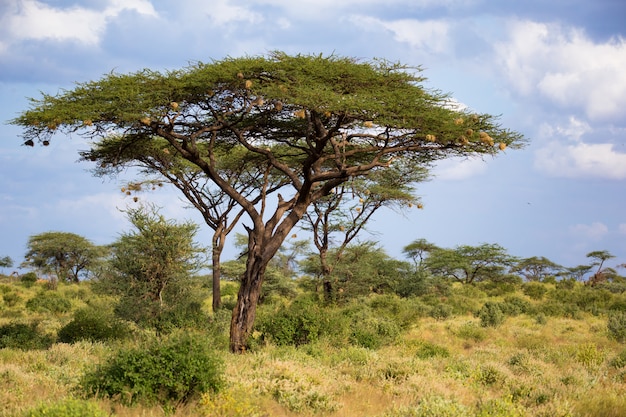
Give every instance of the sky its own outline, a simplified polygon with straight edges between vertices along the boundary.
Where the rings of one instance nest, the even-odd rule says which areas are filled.
[[[626,3],[622,0],[528,0],[523,2],[496,0],[180,0],[0,0],[0,257],[9,255],[17,265],[23,261],[29,236],[48,231],[79,233],[97,244],[110,244],[130,227],[122,210],[137,204],[120,192],[121,183],[134,177],[130,172],[113,179],[92,177],[89,163],[78,163],[78,151],[89,147],[81,136],[56,137],[48,147],[23,147],[19,128],[7,123],[29,107],[29,99],[71,88],[77,82],[93,81],[112,71],[123,74],[147,68],[162,71],[177,69],[195,62],[249,55],[262,55],[277,49],[292,54],[333,54],[367,60],[382,58],[424,68],[425,87],[445,92],[474,111],[499,115],[502,126],[522,133],[530,142],[524,150],[506,150],[494,158],[443,161],[432,171],[433,179],[416,187],[424,207],[405,212],[379,211],[362,240],[376,240],[392,257],[403,259],[402,248],[420,237],[443,247],[497,243],[518,257],[543,256],[567,268],[589,263],[586,253],[605,249],[615,256],[607,265],[626,264]],[[171,189],[141,195],[141,201],[157,203],[165,217],[203,222]],[[210,231],[205,225],[197,239],[209,246]],[[226,260],[237,252],[226,249]]]

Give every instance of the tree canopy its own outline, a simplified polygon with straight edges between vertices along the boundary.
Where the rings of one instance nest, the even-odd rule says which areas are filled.
[[[48,274],[52,274],[55,279],[77,283],[82,278],[87,278],[93,271],[97,264],[106,254],[106,248],[97,246],[84,237],[73,233],[50,231],[31,236],[27,244],[28,249],[23,266],[34,268]]]
[[[92,140],[92,148],[82,154],[83,159],[95,162],[99,170],[113,172],[140,163],[146,149],[159,145],[162,153],[175,155],[198,172],[237,204],[247,217],[248,257],[231,323],[231,351],[243,352],[252,329],[266,268],[292,229],[306,213],[312,203],[326,197],[349,180],[370,175],[400,164],[422,170],[443,158],[494,155],[506,149],[523,147],[524,141],[520,134],[501,127],[496,117],[464,109],[440,91],[424,89],[421,69],[383,60],[363,61],[338,56],[288,55],[279,51],[265,56],[230,58],[206,63],[200,62],[179,70],[160,72],[148,69],[129,74],[109,73],[99,80],[77,84],[73,89],[31,100],[31,107],[11,122],[23,127],[24,144],[31,146],[37,141],[46,146],[55,133],[81,133]],[[236,182],[223,171],[224,156],[241,149],[254,158],[257,175],[253,188]]]

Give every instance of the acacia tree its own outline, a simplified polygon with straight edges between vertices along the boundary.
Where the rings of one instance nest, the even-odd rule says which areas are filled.
[[[0,267],[9,267],[13,266],[13,262],[12,258],[8,256],[3,256],[5,257],[0,258]]]
[[[325,299],[330,302],[333,292],[333,281],[332,274],[336,264],[341,260],[347,247],[360,233],[374,214],[383,207],[398,210],[413,206],[422,207],[414,195],[414,184],[426,179],[427,171],[418,167],[408,167],[398,164],[385,170],[372,173],[372,175],[347,182],[338,187],[328,196],[313,202],[304,219],[306,224],[302,227],[312,231],[313,241],[318,252],[319,264],[318,268],[308,261],[309,271],[321,278]],[[331,248],[333,256],[330,260],[328,255]]]
[[[462,245],[452,249],[442,248],[434,249],[425,262],[425,267],[433,273],[452,278],[462,283],[469,284],[480,281],[497,278],[503,275],[508,267],[514,264],[516,259],[508,254],[506,249],[496,244],[487,244],[485,243],[478,246]]]
[[[49,231],[29,237],[27,245],[28,250],[22,266],[37,269],[45,273],[52,273],[56,279],[71,282],[78,283],[81,277],[86,278],[91,273],[98,263],[106,254],[106,248],[95,245],[86,238],[76,234],[67,232],[59,232]]]
[[[248,257],[230,327],[230,350],[243,353],[252,330],[265,271],[272,258],[311,205],[351,179],[367,176],[401,163],[422,169],[443,158],[492,155],[508,147],[520,147],[523,143],[522,135],[500,127],[495,116],[474,113],[452,105],[448,95],[424,89],[420,69],[386,61],[360,62],[350,58],[301,55],[291,56],[276,51],[267,56],[235,58],[195,64],[183,69],[164,73],[148,70],[126,75],[111,73],[96,81],[78,84],[74,89],[32,100],[31,107],[11,122],[24,128],[24,144],[31,146],[38,140],[45,146],[55,132],[84,134],[97,144],[114,134],[118,137],[120,147],[140,147],[159,138],[164,139],[171,148],[238,204],[247,215]],[[262,159],[266,176],[252,195],[245,194],[219,170],[219,158],[225,151],[242,146]],[[86,151],[83,156],[103,166],[125,164],[115,158],[117,150],[110,156]],[[282,177],[286,184],[273,199],[268,192],[273,177]]]
[[[414,265],[418,271],[422,269],[425,260],[429,253],[439,248],[434,244],[430,242],[423,238],[421,238],[413,241],[403,248],[403,253],[408,257],[413,260]]]
[[[592,251],[585,256],[595,260],[590,264],[590,268],[597,267],[596,271],[589,279],[587,283],[593,286],[606,280],[613,276],[617,275],[617,271],[612,268],[603,268],[604,264],[607,260],[615,258],[609,251],[604,250],[602,251]]]
[[[544,257],[530,257],[519,260],[511,269],[511,272],[520,274],[528,281],[545,281],[547,278],[556,276],[563,271],[563,267],[555,263]]]
[[[244,213],[236,201],[223,190],[215,185],[196,165],[190,163],[185,159],[163,139],[155,139],[140,146],[120,146],[125,144],[124,138],[111,137],[94,144],[92,150],[86,154],[91,159],[105,159],[112,163],[101,164],[93,171],[96,176],[116,175],[122,167],[137,166],[148,179],[128,183],[122,190],[129,195],[161,184],[165,181],[172,184],[180,191],[191,206],[200,212],[206,224],[213,230],[212,243],[212,310],[217,311],[221,306],[221,256],[226,242],[226,238],[232,231]],[[257,189],[263,185],[262,181],[266,176],[266,170],[259,155],[249,151],[243,146],[234,147],[230,146],[221,155],[219,147],[215,150],[219,173],[244,196],[249,197]],[[268,193],[282,187],[281,178],[277,178],[275,183],[268,187]],[[257,194],[251,201],[258,202],[261,196]]]

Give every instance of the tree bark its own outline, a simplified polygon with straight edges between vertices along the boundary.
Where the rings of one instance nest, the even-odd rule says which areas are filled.
[[[212,309],[214,312],[218,311],[221,307],[221,255],[224,247],[225,237],[226,233],[222,230],[217,230],[214,234],[213,238],[212,253]]]
[[[248,339],[252,331],[256,315],[256,311],[261,292],[261,290],[266,268],[272,257],[263,252],[255,243],[249,244],[249,249],[254,249],[248,255],[246,270],[241,282],[240,288],[238,293],[237,302],[232,314],[230,333],[230,350],[234,353],[242,353],[246,352]]]

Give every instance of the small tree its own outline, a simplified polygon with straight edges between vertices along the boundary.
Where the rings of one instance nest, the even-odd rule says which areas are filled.
[[[85,238],[77,234],[65,232],[55,232],[51,231],[32,236],[28,240],[28,250],[25,256],[25,260],[22,266],[33,268],[49,274],[53,274],[53,279],[58,280],[77,283],[83,278],[88,278],[98,265],[107,252],[106,248],[95,245]]]
[[[516,260],[514,257],[510,256],[504,248],[496,244],[485,244],[477,246],[462,245],[452,249],[438,249],[431,251],[430,255],[425,263],[426,268],[434,274],[449,277],[466,284],[493,279],[503,276],[509,266],[511,266]]]
[[[511,273],[518,273],[524,277],[528,281],[544,281],[548,278],[557,276],[564,268],[544,257],[530,257],[519,260],[511,269]]]
[[[427,171],[399,165],[387,169],[374,172],[368,177],[357,179],[336,188],[333,193],[322,199],[313,202],[310,209],[304,218],[305,222],[303,228],[312,231],[314,244],[318,252],[320,267],[317,274],[321,279],[326,300],[332,299],[333,289],[332,274],[336,263],[340,261],[344,252],[348,246],[366,226],[369,221],[378,210],[384,208],[400,211],[420,204],[414,195],[414,184],[425,180],[427,176]],[[329,259],[329,252],[332,248],[332,259]]]
[[[196,224],[189,222],[178,224],[159,215],[155,206],[127,210],[127,215],[135,230],[123,234],[112,246],[112,253],[107,273],[100,282],[100,286],[107,292],[121,296],[115,312],[123,318],[161,331],[168,316],[190,305],[194,299],[191,289],[191,275],[201,267],[204,250],[195,244],[193,240],[198,228]]]
[[[4,268],[5,267],[9,268],[13,266],[13,261],[11,257],[7,256],[0,258],[0,268]]]
[[[403,253],[408,257],[413,260],[415,266],[417,270],[422,269],[424,261],[431,252],[439,248],[434,244],[429,242],[425,239],[421,238],[414,241],[409,244],[403,248]]]
[[[610,268],[603,268],[604,262],[611,259],[616,257],[609,252],[605,250],[603,251],[594,251],[587,254],[586,257],[590,258],[595,260],[590,264],[591,268],[597,267],[596,271],[589,279],[587,283],[592,286],[607,280],[611,277],[617,275],[617,273],[614,269]]]

